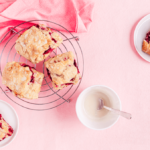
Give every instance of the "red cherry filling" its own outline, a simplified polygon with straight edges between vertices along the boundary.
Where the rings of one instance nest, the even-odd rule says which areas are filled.
[[[70,85],[74,83],[72,83],[67,83],[64,85]],[[61,87],[63,85],[62,83]]]
[[[38,23],[36,26],[35,24],[35,27],[39,28],[39,27]]]
[[[52,39],[56,44],[57,42],[53,37]],[[51,37],[52,32],[49,32],[49,33]]]
[[[77,68],[78,74],[80,73],[75,59],[74,60],[74,66]]]
[[[45,30],[45,28],[43,27],[39,28],[42,30]]]
[[[0,113],[0,121],[2,116]]]
[[[48,69],[47,68],[47,73],[51,81],[52,81],[52,78]]]
[[[50,53],[55,49],[50,48],[44,52],[43,55]]]
[[[8,133],[7,135],[10,136],[12,135]]]
[[[13,130],[10,126],[8,130],[10,133],[13,133]]]
[[[40,27],[38,24],[34,26],[41,29],[41,30],[45,30],[45,28],[44,27]]]
[[[150,38],[150,33],[149,31],[146,35],[145,41],[146,40],[149,44]]]
[[[3,140],[7,137],[6,136],[1,139]]]
[[[25,67],[29,67],[29,68],[32,73],[30,82],[33,83],[34,83],[34,72],[32,70],[33,67],[30,67],[30,66],[23,63],[21,66]]]
[[[13,91],[8,87],[7,87],[10,91],[11,92]]]
[[[2,128],[2,123],[0,123],[0,128]]]
[[[53,37],[52,39],[56,44],[57,42]]]

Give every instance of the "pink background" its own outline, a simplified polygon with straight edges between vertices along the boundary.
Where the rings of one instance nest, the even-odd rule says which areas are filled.
[[[87,33],[77,34],[80,38],[80,43],[84,52],[85,68],[83,80],[77,92],[72,98],[72,103],[66,103],[55,109],[42,112],[29,111],[18,106],[12,102],[4,95],[0,95],[1,99],[5,100],[13,106],[17,112],[20,120],[20,127],[19,132],[15,140],[9,145],[2,149],[7,150],[34,150],[46,150],[50,149],[55,150],[101,150],[99,149],[108,150],[148,150],[150,146],[150,126],[149,128],[150,120],[150,101],[149,97],[150,83],[150,64],[141,58],[136,51],[133,44],[133,34],[135,26],[142,17],[149,13],[150,13],[149,0],[120,0],[95,0],[95,9],[93,21],[91,28]],[[115,90],[121,99],[123,110],[131,113],[133,117],[130,121],[123,118],[120,118],[118,122],[112,127],[103,131],[97,131],[91,130],[82,125],[76,116],[75,107],[77,96],[86,88],[94,84],[99,84],[108,86]]]

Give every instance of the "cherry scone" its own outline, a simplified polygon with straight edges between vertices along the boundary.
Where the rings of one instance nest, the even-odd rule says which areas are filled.
[[[45,65],[47,69],[48,75],[50,78],[52,82],[52,85],[54,89],[63,89],[63,88],[73,84],[73,85],[77,84],[81,77],[76,61],[74,57],[73,52],[69,51],[69,52],[58,55],[52,58],[51,58],[45,62]]]
[[[37,26],[33,26],[27,30],[22,34],[20,35],[16,41],[15,48],[18,54],[19,54],[24,57],[30,61],[35,64],[40,62],[47,58],[53,50],[57,48],[63,41],[63,40],[58,33],[53,31],[48,27],[47,27],[44,25],[35,25]]]
[[[150,55],[150,42],[149,44],[150,40],[150,30],[146,35],[145,39],[143,40],[142,51]]]
[[[12,135],[14,130],[13,129],[4,119],[2,116],[2,114],[0,114],[0,141],[1,141],[8,137]]]
[[[7,87],[14,95],[19,97],[22,98],[33,99],[37,99],[41,88],[42,83],[44,76],[44,74],[35,70],[34,68],[29,66],[24,63],[20,63],[16,62],[12,61],[14,62],[8,62],[5,67],[2,74],[2,83],[7,86]]]

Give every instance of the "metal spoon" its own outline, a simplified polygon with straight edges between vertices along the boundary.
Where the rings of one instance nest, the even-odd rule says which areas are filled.
[[[115,113],[116,114],[117,114],[127,119],[131,119],[132,118],[131,114],[118,110],[110,108],[111,107],[104,106],[104,103],[102,99],[99,99],[99,101],[98,110],[102,110],[100,109],[104,108]]]

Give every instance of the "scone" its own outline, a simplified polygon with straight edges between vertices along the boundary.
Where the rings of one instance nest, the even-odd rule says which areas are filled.
[[[0,113],[0,141],[1,141],[10,136],[13,134],[13,129],[4,119]]]
[[[33,99],[37,99],[41,88],[42,83],[44,76],[44,74],[35,70],[35,69],[23,63],[13,62],[8,62],[5,67],[2,74],[2,83],[7,86],[10,91],[16,96],[20,97],[21,98]]]
[[[19,54],[24,57],[30,61],[35,64],[40,62],[41,61],[42,61],[49,56],[51,52],[61,44],[63,40],[62,39],[57,32],[54,32],[49,28],[44,25],[36,25],[38,26],[33,26],[27,30],[21,35],[20,35],[16,41],[15,48],[18,54]]]
[[[142,51],[150,55],[150,42],[149,44],[150,38],[150,33],[149,31],[146,35],[145,39],[144,39],[142,47]]]
[[[61,54],[49,59],[49,60],[45,62],[45,65],[47,69],[48,75],[50,78],[52,82],[52,85],[54,89],[64,89],[62,88],[69,86],[67,85],[75,84],[73,85],[77,84],[80,79],[81,78],[80,73],[75,60],[74,57],[73,53],[70,50],[69,52]]]

